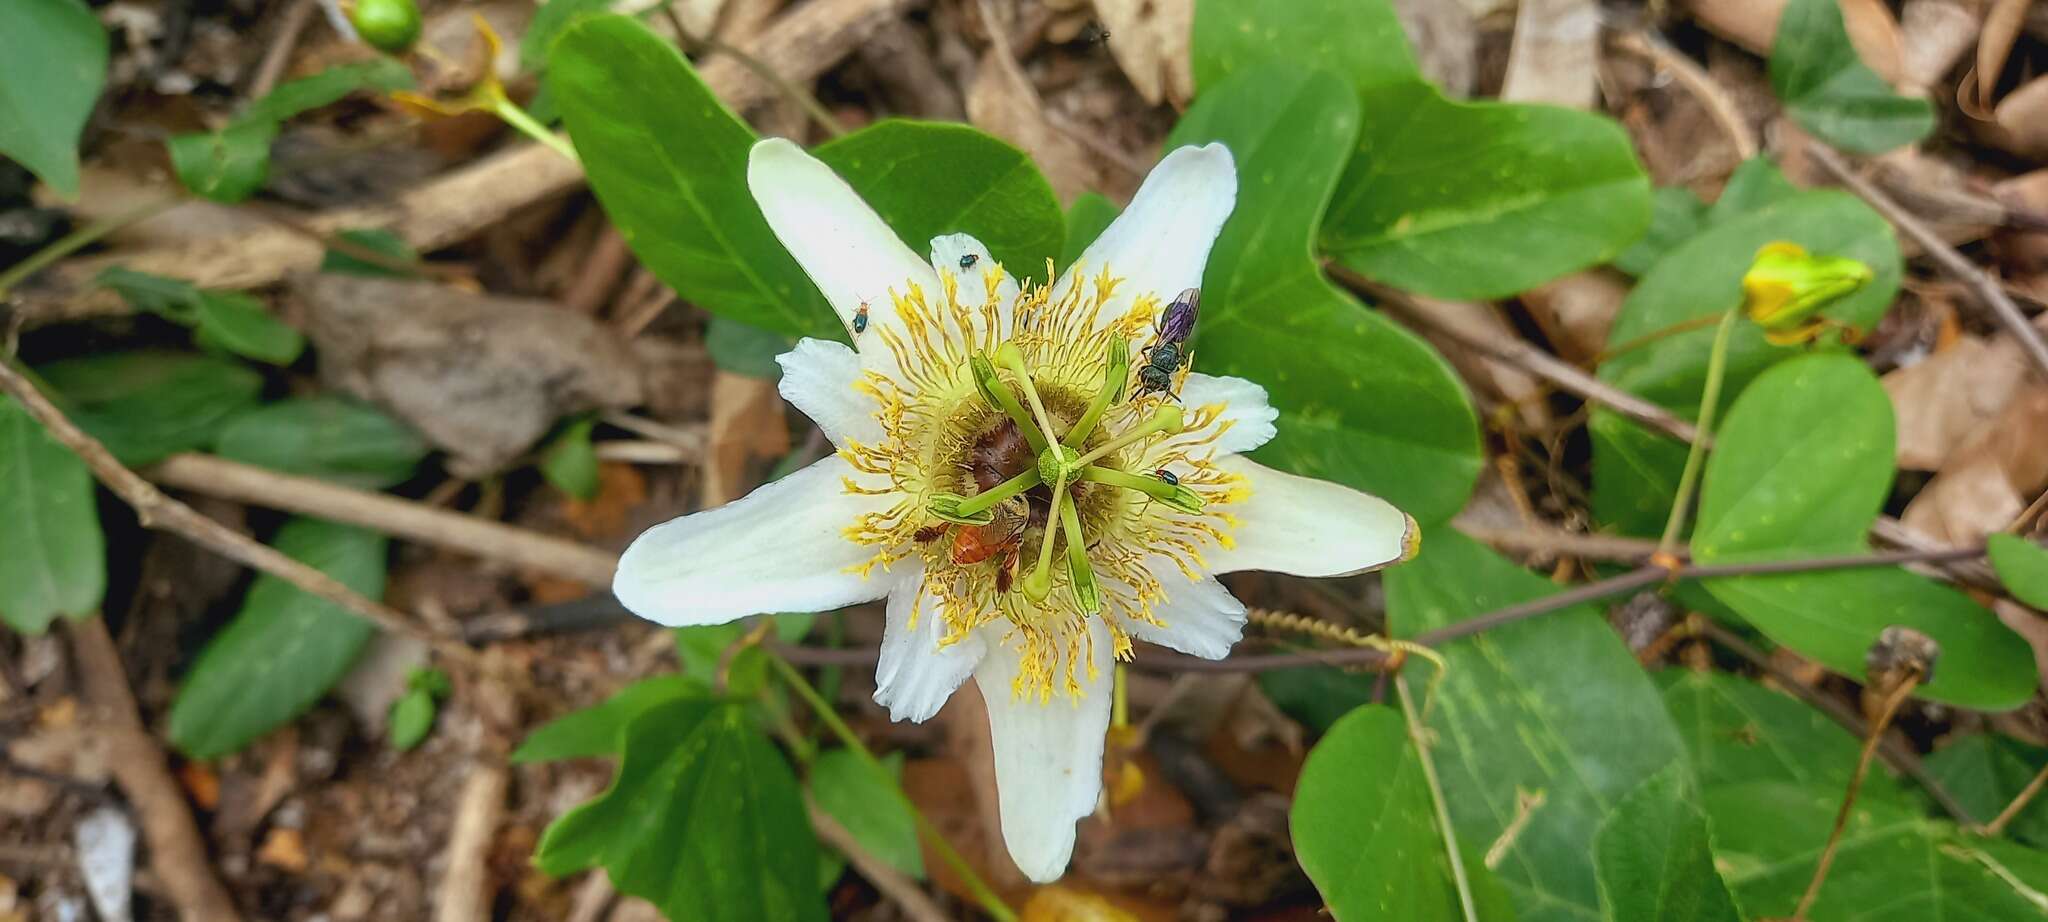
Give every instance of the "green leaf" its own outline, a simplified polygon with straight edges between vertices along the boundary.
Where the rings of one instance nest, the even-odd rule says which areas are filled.
[[[1625,301],[1608,338],[1617,345],[1722,314],[1741,303],[1741,278],[1762,245],[1787,240],[1816,254],[1855,257],[1873,268],[1874,280],[1822,312],[1824,316],[1864,330],[1872,329],[1897,294],[1902,267],[1891,225],[1856,198],[1831,189],[1798,193],[1752,211],[1735,212],[1671,251],[1644,276]],[[1654,536],[1661,530],[1686,453],[1683,445],[1603,409],[1592,416],[1594,511],[1601,522],[1627,534]],[[1697,414],[1714,329],[1703,327],[1669,335],[1606,360],[1597,371],[1601,380],[1661,404],[1688,420]],[[1733,331],[1727,355],[1725,395],[1737,395],[1761,370],[1803,351],[1769,344],[1753,324],[1742,323]],[[1744,196],[1766,197],[1776,173],[1766,164],[1752,169]]]
[[[406,425],[370,405],[332,394],[279,401],[237,416],[222,429],[213,451],[223,457],[291,474],[314,477],[354,487],[378,490],[407,480],[430,449],[423,439]]]
[[[1891,805],[1858,801],[1847,823],[1831,869],[1808,918],[1819,920],[2032,919],[2041,917],[2043,892],[2048,890],[2048,854],[2002,842],[1963,836],[1952,826]],[[1839,789],[1805,787],[1781,781],[1707,788],[1703,798],[1713,826],[1716,863],[1745,911],[1757,919],[1789,917],[1807,886],[1843,796]]]
[[[217,132],[177,135],[167,143],[176,175],[189,191],[214,201],[231,204],[245,200],[259,189],[267,177],[270,146],[280,131],[283,122],[306,111],[328,105],[360,89],[388,91],[412,86],[411,72],[396,59],[380,57],[362,63],[340,65],[311,76],[286,82],[253,104],[226,127]]]
[[[809,785],[817,805],[846,828],[867,852],[914,879],[925,879],[925,868],[914,820],[899,790],[904,758],[901,752],[892,753],[880,760],[888,775],[879,774],[856,754],[842,748],[820,754],[810,766]]]
[[[1654,920],[1665,922],[1741,922],[1742,918],[1716,868],[1710,848],[1707,817],[1682,766],[1675,764],[1648,779],[1630,792],[1601,824],[1595,838],[1594,858],[1606,919],[1621,922]]]
[[[1999,533],[1988,537],[1987,544],[1990,560],[2001,581],[2016,599],[2037,609],[2048,610],[2048,550],[2030,541],[2008,534]]]
[[[753,618],[723,624],[676,628],[673,632],[683,674],[694,678],[707,687],[714,677],[725,650],[754,627]],[[814,613],[784,613],[766,616],[774,623],[776,640],[786,644],[799,642],[808,632],[816,617]]]
[[[388,739],[393,748],[399,751],[409,751],[423,741],[432,728],[437,709],[433,694],[424,689],[415,688],[409,690],[392,705],[388,718]]]
[[[1234,213],[1219,236],[1204,275],[1202,323],[1197,333],[1198,367],[1205,372],[1246,377],[1262,384],[1280,414],[1278,438],[1259,452],[1260,460],[1298,473],[1333,480],[1383,496],[1425,523],[1448,517],[1466,503],[1482,463],[1476,416],[1453,370],[1419,338],[1335,288],[1324,276],[1311,251],[1320,202],[1326,201],[1350,143],[1357,112],[1352,92],[1335,76],[1272,64],[1240,72],[1202,95],[1170,135],[1166,148],[1221,140],[1230,148],[1243,181]]]
[[[1927,771],[1978,820],[1987,823],[2000,814],[2048,764],[2048,751],[2005,737],[1982,733],[1953,739],[1923,760]],[[2048,803],[2036,797],[2020,810],[2006,828],[2013,837],[2037,847],[2048,845]]]
[[[1263,0],[1259,3],[1212,2],[1196,5],[1191,54],[1198,87],[1204,93],[1236,73],[1276,60],[1337,73],[1362,91],[1387,84],[1416,81],[1421,76],[1400,21],[1386,0]]]
[[[291,365],[303,351],[305,344],[302,334],[273,315],[262,301],[242,293],[201,291],[198,299],[199,321],[195,331],[195,342],[204,347],[280,366]]]
[[[1705,224],[1706,206],[1689,190],[1682,187],[1660,187],[1653,193],[1650,223],[1643,237],[1618,254],[1613,261],[1615,267],[1634,276],[1642,276],[1670,250],[1696,234]]]
[[[790,337],[726,317],[713,316],[707,325],[705,345],[715,365],[721,370],[756,378],[779,379],[781,372],[777,357],[789,351],[794,346]]]
[[[1803,191],[1789,181],[1767,156],[1758,155],[1742,162],[1731,174],[1719,196],[1706,213],[1706,224],[1712,226],[1798,196]]]
[[[1421,763],[1409,739],[1401,713],[1384,705],[1367,705],[1340,719],[1312,750],[1302,768],[1289,821],[1298,859],[1336,919],[1460,922],[1464,917]],[[1460,852],[1481,920],[1514,919],[1503,890],[1483,864],[1461,848]]]
[[[820,145],[812,153],[847,181],[913,251],[927,255],[932,238],[953,232],[973,234],[1012,275],[1035,278],[1061,252],[1066,223],[1051,187],[1025,152],[967,125],[889,119]]]
[[[1057,264],[1063,267],[1072,266],[1091,243],[1115,220],[1121,211],[1114,202],[1099,193],[1085,192],[1075,198],[1066,213],[1065,243]]]
[[[0,21],[8,25],[0,31],[0,154],[21,164],[68,200],[77,198],[79,182],[78,147],[82,131],[104,83],[108,59],[108,36],[88,6],[77,0],[0,0]]]
[[[585,416],[568,423],[544,450],[540,463],[540,470],[549,483],[577,499],[588,500],[596,495],[599,487],[598,461],[591,438],[595,417]]]
[[[1720,672],[1667,669],[1657,674],[1664,703],[1686,744],[1692,767],[1702,787],[1761,781],[1790,781],[1817,788],[1845,789],[1859,755],[1862,742],[1825,715],[1793,697],[1735,676]],[[1860,797],[1907,806],[1916,803],[1913,796],[1881,761],[1872,766]]]
[[[1891,401],[1874,375],[1857,359],[1841,355],[1814,355],[1782,363],[1759,377],[1736,401],[1721,426],[1705,474],[1692,549],[1703,560],[1731,562],[1857,552],[1864,547],[1865,536],[1890,491],[1896,436]]]
[[[120,462],[131,467],[146,466],[174,453],[208,447],[229,420],[255,404],[263,382],[255,372],[236,363],[211,356],[152,350],[96,354],[52,363],[36,369],[66,403],[74,422],[104,443]]]
[[[417,252],[402,238],[395,233],[385,229],[354,229],[340,231],[335,237],[400,262],[416,264],[419,260]],[[386,267],[368,262],[330,247],[324,252],[318,272],[359,275],[377,277],[396,277],[400,274]]]
[[[719,314],[792,336],[844,337],[837,320],[795,261],[781,247],[747,190],[746,162],[755,134],[723,106],[672,45],[630,18],[606,14],[578,19],[562,32],[551,52],[548,79],[596,195],[641,262],[684,298]]]
[[[1583,604],[1455,641],[1440,648],[1449,665],[1427,710],[1438,771],[1459,840],[1483,848],[1499,839],[1524,809],[1528,817],[1493,871],[1514,898],[1523,922],[1598,918],[1601,907],[1591,856],[1596,829],[1629,792],[1684,754],[1679,737],[1644,673],[1598,612]],[[1403,638],[1458,622],[1494,608],[1552,595],[1558,588],[1451,529],[1441,528],[1429,534],[1417,559],[1388,571],[1384,579],[1390,630]],[[1543,804],[1529,809],[1517,799],[1541,792]]]
[[[147,311],[196,330],[195,342],[205,347],[281,366],[293,363],[304,349],[305,340],[297,330],[275,317],[261,301],[243,293],[203,290],[182,280],[140,273],[120,267],[112,267],[100,273],[96,281],[115,290],[137,310]]]
[[[1861,362],[1848,356],[1817,355],[1785,362],[1760,376],[1732,405],[1704,471],[1697,533],[1692,545],[1696,559],[1706,564],[1799,558],[1865,551],[1864,536],[1890,489],[1896,441],[1890,402],[1881,385]],[[1989,711],[2015,708],[2031,697],[2036,681],[2033,659],[2025,643],[1989,611],[1955,590],[1895,568],[1731,577],[1703,581],[1708,590],[1768,636],[1842,674],[1861,679],[1867,650],[1888,625],[1906,625],[1928,634],[1941,646],[1934,676],[1920,691],[1928,698]]]
[[[1358,145],[1333,198],[1319,245],[1345,266],[1379,281],[1431,296],[1456,299],[1503,298],[1584,267],[1607,262],[1644,234],[1651,217],[1650,185],[1622,128],[1603,116],[1554,106],[1449,100],[1426,82],[1372,88],[1363,94]]]
[[[235,204],[252,197],[267,178],[270,147],[280,130],[280,124],[263,121],[246,122],[238,121],[216,132],[183,134],[170,137],[167,146],[174,171],[180,183],[195,195],[220,203]]]
[[[1826,141],[1857,152],[1875,154],[1925,138],[1932,130],[1936,121],[1931,103],[1923,98],[1898,96],[1878,75],[1863,64],[1848,35],[1837,0],[1792,0],[1784,6],[1769,59],[1769,75],[1772,88],[1797,123]]]
[[[614,0],[546,0],[534,11],[532,19],[519,44],[520,68],[529,72],[538,72],[544,68],[555,42],[567,26],[579,16],[603,12],[613,4]]]
[[[517,764],[614,755],[623,748],[623,731],[637,717],[656,707],[686,698],[703,698],[704,684],[684,676],[671,674],[645,679],[624,687],[598,705],[569,713],[553,720],[532,731],[510,757],[510,761]]]
[[[184,753],[193,759],[212,759],[238,750],[257,737],[298,717],[343,677],[376,628],[337,605],[268,574],[257,575],[233,621],[209,641],[182,682],[170,711],[168,737]],[[277,550],[324,573],[372,600],[382,597],[386,572],[386,537],[370,530],[309,518],[289,519],[271,542]]]
[[[41,635],[56,617],[84,618],[96,612],[104,594],[106,571],[104,540],[99,521],[92,476],[82,461],[55,440],[12,398],[0,400],[0,521],[5,523],[7,551],[0,553],[0,623],[23,634]]]
[[[548,76],[595,193],[642,262],[683,297],[722,315],[785,335],[844,339],[844,332],[814,287],[777,240],[747,190],[746,163],[755,134],[722,106],[673,46],[627,16],[601,15],[578,19],[555,41]],[[819,147],[815,155],[838,171],[915,251],[925,251],[932,236],[959,231],[974,234],[1003,262],[1027,275],[1059,252],[1064,229],[1056,199],[1026,155],[995,139],[962,125],[885,121]]]
[[[621,765],[606,792],[558,819],[544,834],[535,859],[541,870],[556,877],[601,864],[619,891],[649,900],[669,919],[724,919],[743,909],[747,918],[769,922],[823,922],[828,916],[818,888],[818,854],[795,778],[781,756],[763,739],[743,705],[702,700],[671,701],[644,713],[628,726]]]

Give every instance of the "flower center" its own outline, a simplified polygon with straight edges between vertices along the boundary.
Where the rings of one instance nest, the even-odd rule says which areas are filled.
[[[866,479],[848,490],[899,498],[885,511],[863,515],[846,534],[877,549],[869,568],[912,557],[922,560],[925,592],[937,598],[948,644],[997,618],[1009,622],[1008,644],[1021,648],[1017,692],[1047,700],[1064,671],[1066,692],[1079,694],[1076,670],[1089,661],[1090,620],[1101,618],[1117,656],[1129,657],[1128,622],[1160,623],[1151,608],[1168,594],[1154,570],[1161,563],[1199,577],[1202,548],[1227,543],[1232,519],[1217,508],[1241,496],[1233,476],[1212,465],[1210,444],[1226,429],[1220,404],[1182,410],[1171,390],[1138,388],[1132,365],[1135,344],[1153,332],[1158,299],[1142,295],[1121,318],[1101,315],[1119,281],[1107,274],[1079,280],[1055,298],[1047,287],[1031,287],[1006,305],[998,294],[1001,268],[985,272],[985,303],[962,305],[956,277],[942,272],[944,303],[932,306],[915,286],[896,300],[897,322],[870,328],[863,352],[879,344],[894,355],[896,367],[868,371],[859,388],[876,399],[885,438],[875,446],[849,442],[841,453]]]

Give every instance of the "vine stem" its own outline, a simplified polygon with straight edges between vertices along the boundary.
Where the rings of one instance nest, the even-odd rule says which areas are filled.
[[[1667,521],[1652,561],[1675,572],[1677,565],[1676,551],[1698,483],[1707,444],[1711,436],[1725,372],[1728,347],[1740,306],[1725,312],[1717,329],[1711,351],[1696,424],[1699,436],[1692,441]]]
[[[1410,740],[1416,751],[1423,775],[1431,796],[1434,813],[1465,922],[1479,922],[1474,898],[1462,855],[1426,737],[1426,729],[1415,709],[1405,678],[1396,672],[1394,682]]]
[[[90,223],[49,244],[19,263],[0,273],[0,300],[4,298],[13,287],[33,274],[78,250],[126,227],[159,214],[181,201],[180,196],[173,194],[151,200],[128,210]]]
[[[510,126],[555,151],[580,167],[582,163],[577,153],[564,136],[548,129],[500,91],[491,102],[491,111]]]
[[[891,790],[912,817],[918,829],[959,876],[986,912],[1000,922],[1018,922],[1017,914],[974,870],[929,821],[899,786],[892,783]],[[887,770],[838,714],[835,708],[820,695],[791,663],[764,646],[769,662],[785,682],[848,749],[881,778],[892,777]]]

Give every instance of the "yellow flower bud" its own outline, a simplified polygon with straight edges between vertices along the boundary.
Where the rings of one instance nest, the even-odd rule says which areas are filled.
[[[1812,255],[1796,244],[1780,241],[1762,246],[1742,280],[1745,314],[1764,329],[1767,340],[1777,345],[1790,345],[1813,341],[1824,328],[1844,325],[1820,316],[1819,312],[1859,289],[1873,277],[1871,267],[1853,258]],[[1851,339],[1856,335],[1854,329],[1847,329]]]

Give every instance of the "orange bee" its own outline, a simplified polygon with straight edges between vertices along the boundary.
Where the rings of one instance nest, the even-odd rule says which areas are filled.
[[[932,542],[943,535],[948,526],[946,523],[935,523],[918,529],[913,535],[913,539],[916,543],[925,544]]]

